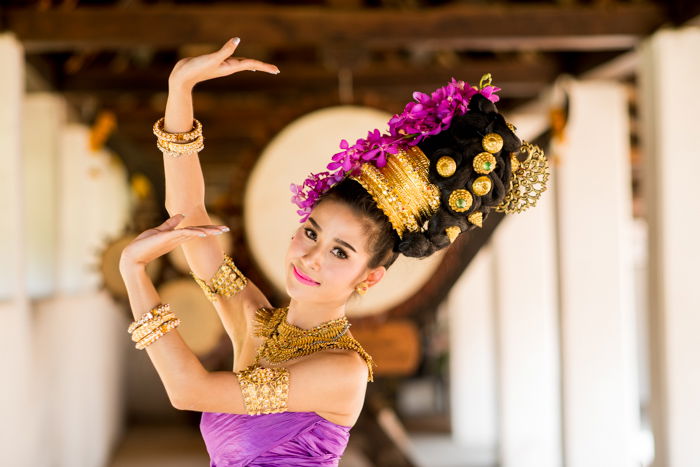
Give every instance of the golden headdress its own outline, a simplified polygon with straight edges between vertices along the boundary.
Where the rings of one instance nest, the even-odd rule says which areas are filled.
[[[318,197],[333,185],[347,176],[361,184],[385,214],[402,240],[408,232],[425,232],[430,230],[429,221],[442,207],[448,216],[466,216],[467,223],[457,222],[444,228],[442,233],[452,242],[464,229],[459,224],[481,227],[484,216],[491,209],[507,213],[521,212],[534,205],[545,190],[548,178],[547,161],[541,148],[518,139],[513,125],[507,123],[495,109],[497,87],[491,85],[490,75],[484,75],[478,88],[470,87],[463,82],[454,80],[431,94],[414,93],[415,102],[410,102],[402,114],[395,115],[389,122],[390,134],[380,135],[378,129],[368,133],[367,139],[359,139],[352,148],[342,139],[341,146],[342,152],[335,154],[328,168],[338,170],[333,174],[326,172],[311,175],[303,185],[291,185],[293,200],[301,209],[297,211],[306,220]],[[455,132],[465,131],[460,137],[478,136],[470,146],[474,154],[435,155],[432,161],[417,144],[425,139],[448,130],[454,118],[458,118],[470,112],[468,122],[462,121]],[[477,103],[470,106],[472,99]]]

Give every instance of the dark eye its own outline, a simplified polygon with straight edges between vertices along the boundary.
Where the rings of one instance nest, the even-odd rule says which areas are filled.
[[[340,248],[337,247],[333,249],[339,251],[341,256],[340,257],[337,253],[336,256],[338,256],[340,258],[345,259],[347,258],[347,254]]]
[[[307,237],[313,240],[317,239],[316,238],[316,232],[309,228],[304,228],[305,233]],[[344,259],[348,258],[347,254],[345,253],[343,249],[337,247],[333,250],[338,250],[339,254],[333,254],[339,258]],[[314,236],[309,236],[309,232],[313,235]]]

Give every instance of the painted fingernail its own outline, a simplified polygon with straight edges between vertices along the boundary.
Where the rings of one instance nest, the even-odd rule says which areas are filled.
[[[226,232],[230,231],[230,228],[228,227],[224,227],[222,230]]]
[[[198,235],[201,237],[205,237],[208,236],[204,233],[199,233]]]
[[[225,232],[221,231],[217,231],[219,232],[215,232],[214,235],[221,235]]]
[[[232,39],[233,44],[235,45],[239,44],[240,40],[240,38],[238,37],[236,37]]]

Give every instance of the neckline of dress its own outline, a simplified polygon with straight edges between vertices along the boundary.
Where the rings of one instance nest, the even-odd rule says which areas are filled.
[[[278,414],[284,413],[289,414],[298,413],[309,414],[313,414],[322,421],[324,421],[334,425],[348,430],[352,429],[352,426],[343,425],[332,421],[322,416],[314,411],[303,411],[299,412],[289,411],[275,413]],[[261,415],[241,414],[222,412],[207,412],[210,413],[215,413],[224,415],[235,416],[255,417],[259,417]],[[272,414],[261,414],[264,415],[274,415]]]

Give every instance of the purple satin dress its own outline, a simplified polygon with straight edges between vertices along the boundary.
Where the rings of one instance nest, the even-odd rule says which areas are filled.
[[[255,415],[208,412],[203,412],[200,423],[200,428],[206,447],[211,459],[210,467],[242,466],[268,467],[277,466],[336,466],[347,445],[352,427],[336,424],[313,412],[286,412]]]

